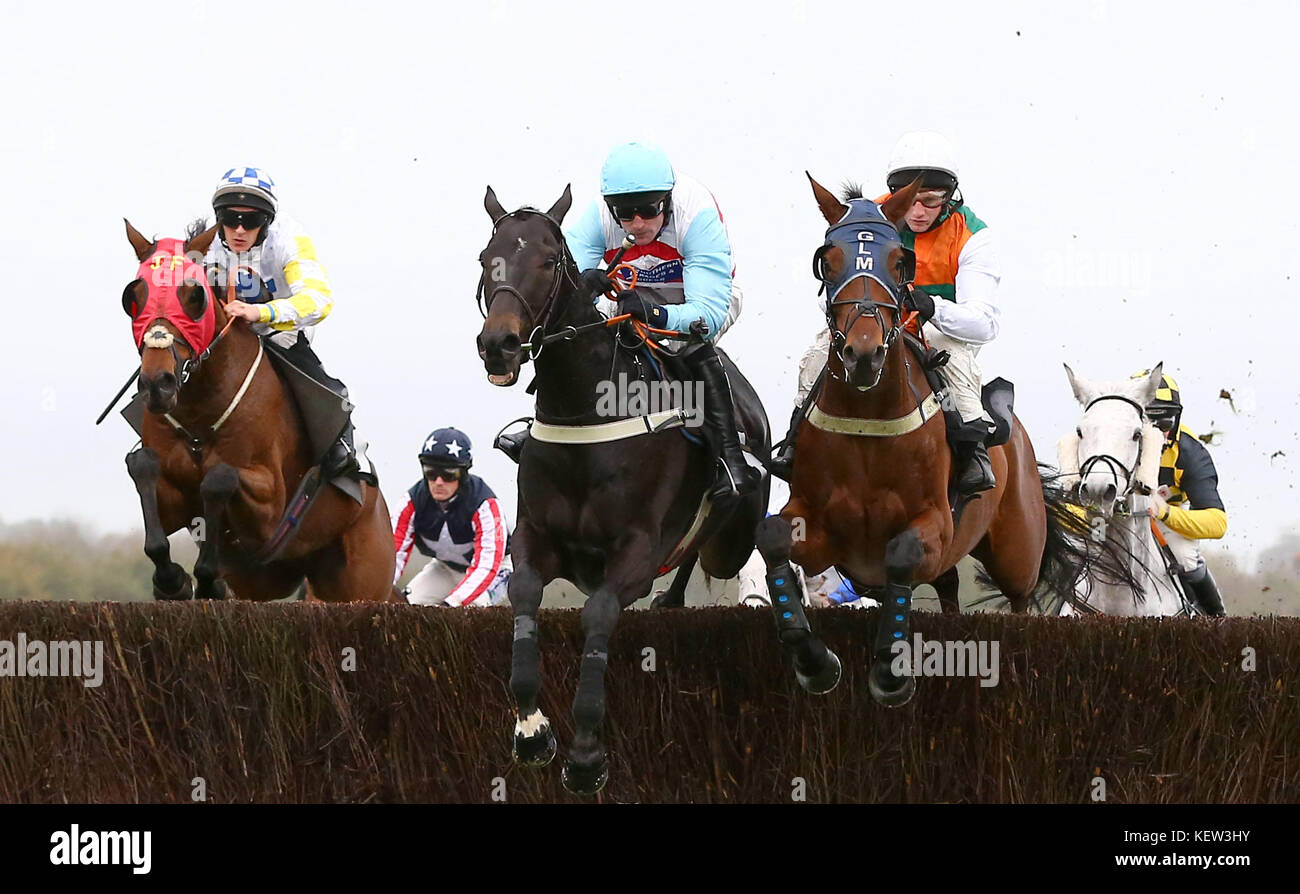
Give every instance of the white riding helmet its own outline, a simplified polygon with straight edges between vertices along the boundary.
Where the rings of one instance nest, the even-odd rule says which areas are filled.
[[[919,174],[927,175],[922,184],[929,187],[956,189],[958,178],[957,154],[953,143],[942,134],[932,131],[912,131],[901,136],[891,152],[887,175],[887,184],[892,191],[908,184]]]

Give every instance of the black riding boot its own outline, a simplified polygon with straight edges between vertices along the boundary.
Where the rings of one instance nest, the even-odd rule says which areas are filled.
[[[988,433],[988,424],[982,419],[977,419],[970,422],[965,422],[959,430],[951,433],[955,458],[962,467],[956,482],[957,492],[963,496],[970,496],[994,488],[997,484],[984,440]]]
[[[717,500],[750,492],[757,484],[756,470],[746,463],[740,447],[731,392],[725,370],[711,342],[704,342],[681,356],[687,362],[695,376],[703,383],[705,393],[703,410],[705,434],[716,459],[721,461],[722,468],[716,477],[711,496]]]
[[[322,463],[322,471],[326,478],[331,478],[353,476],[360,472],[360,468],[354,444],[354,429],[350,419],[339,438],[331,446]]]
[[[768,466],[770,474],[788,483],[792,480],[796,435],[798,427],[803,417],[803,406],[796,406],[791,418],[788,432],[783,442],[779,453],[773,457]]]
[[[1208,616],[1219,617],[1225,616],[1226,612],[1220,592],[1214,579],[1203,559],[1199,559],[1197,567],[1190,572],[1180,571],[1178,576],[1188,597],[1199,611]]]

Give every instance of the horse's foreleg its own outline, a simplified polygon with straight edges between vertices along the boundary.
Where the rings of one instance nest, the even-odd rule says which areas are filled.
[[[767,567],[766,580],[780,640],[784,648],[793,654],[796,677],[801,686],[811,694],[824,694],[835,688],[841,676],[841,664],[835,653],[813,634],[803,606],[804,597],[803,586],[789,562],[793,542],[791,524],[780,516],[772,516],[759,523],[755,534],[756,545]]]
[[[873,648],[874,661],[869,674],[869,690],[875,700],[888,706],[899,706],[910,700],[916,689],[915,678],[911,673],[896,674],[892,666],[901,648],[909,648],[910,615],[915,572],[926,558],[928,544],[931,554],[937,549],[936,532],[921,523],[915,524],[896,535],[887,543],[885,553],[886,584],[884,588],[882,605],[878,612],[877,628]],[[920,656],[912,655],[912,661],[913,669]]]
[[[194,569],[197,587],[195,596],[206,599],[224,599],[228,594],[228,587],[217,579],[221,533],[229,503],[239,489],[239,473],[232,465],[220,463],[210,469],[204,476],[200,484],[200,495],[203,503],[204,535]]]
[[[134,482],[141,501],[145,531],[144,551],[155,566],[152,582],[154,598],[160,600],[184,600],[193,598],[192,583],[190,577],[181,566],[171,560],[167,534],[161,522],[157,493],[160,474],[160,464],[158,454],[149,447],[141,447],[125,456],[128,472]]]
[[[556,740],[550,722],[537,705],[540,688],[540,655],[537,634],[537,613],[543,596],[544,582],[538,570],[528,561],[526,537],[517,532],[513,549],[514,569],[508,583],[508,596],[514,618],[511,677],[509,685],[517,706],[517,721],[514,728],[513,753],[514,760],[524,766],[539,767],[549,765],[557,750]]]
[[[609,642],[621,610],[618,592],[603,587],[588,598],[582,611],[582,621],[585,637],[578,684],[572,708],[575,725],[575,733],[569,757],[564,768],[562,778],[567,789],[576,794],[591,795],[601,791],[608,777],[608,765],[600,730],[605,716],[605,674],[607,669]]]

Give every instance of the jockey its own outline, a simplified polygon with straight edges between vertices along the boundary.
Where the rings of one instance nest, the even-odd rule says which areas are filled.
[[[1227,528],[1226,510],[1218,492],[1217,471],[1208,451],[1191,430],[1181,424],[1182,408],[1177,383],[1165,373],[1154,398],[1147,408],[1147,417],[1166,434],[1159,473],[1159,490],[1148,497],[1134,496],[1133,510],[1154,517],[1179,565],[1178,576],[1188,597],[1204,615],[1223,616],[1225,612],[1221,594],[1197,546],[1198,540],[1223,538]],[[1143,370],[1131,378],[1147,377],[1151,371]]]
[[[407,502],[393,520],[396,566],[394,586],[401,577],[413,546],[432,560],[412,579],[406,591],[408,602],[419,605],[484,606],[504,601],[512,566],[508,551],[509,530],[495,494],[482,479],[468,472],[472,465],[471,442],[465,434],[454,428],[441,428],[428,435],[419,454],[424,477],[409,489]]]
[[[228,170],[218,181],[212,200],[221,238],[212,244],[204,263],[218,268],[218,283],[225,284],[228,269],[249,266],[256,272],[256,280],[244,270],[238,271],[237,298],[224,306],[227,314],[245,319],[256,334],[269,336],[268,341],[281,348],[284,356],[307,375],[345,399],[348,393],[343,383],[327,374],[310,344],[315,325],[330,314],[333,304],[325,273],[316,256],[314,244],[297,222],[278,211],[274,182],[266,172],[254,167],[238,167]],[[324,459],[322,471],[329,478],[358,474],[360,470],[353,444],[353,428],[350,418],[343,432]]]
[[[599,302],[610,284],[601,262],[611,262],[628,234],[636,240],[621,261],[637,269],[637,286],[620,292],[616,306],[606,300],[601,307],[612,315],[629,314],[655,328],[686,332],[702,323],[702,340],[687,344],[678,354],[704,386],[704,427],[710,450],[722,464],[711,495],[718,499],[752,490],[758,479],[741,454],[731,393],[725,370],[712,345],[739,317],[743,295],[735,282],[731,247],[720,209],[711,193],[703,184],[674,170],[664,150],[652,144],[634,142],[618,146],[608,154],[601,171],[601,201],[596,201],[564,236],[584,281]],[[500,446],[515,459],[524,438],[503,438]]]
[[[948,428],[957,463],[961,468],[957,482],[958,493],[968,496],[993,488],[996,483],[984,440],[993,428],[981,401],[981,373],[976,359],[980,346],[995,339],[999,331],[999,309],[994,300],[1001,274],[990,231],[965,203],[958,189],[958,169],[953,145],[939,133],[920,131],[903,134],[892,151],[886,181],[891,192],[874,200],[879,204],[920,176],[923,186],[898,228],[903,245],[916,253],[916,274],[908,305],[928,321],[927,340],[935,348],[951,355],[943,371],[963,425]],[[802,417],[803,404],[823,368],[829,352],[829,332],[824,328],[801,359],[799,370],[799,398],[782,450],[772,461],[772,473],[788,481],[793,465],[795,432]]]

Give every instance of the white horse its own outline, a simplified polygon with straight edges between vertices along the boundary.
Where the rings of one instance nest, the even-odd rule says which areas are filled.
[[[1169,547],[1170,540],[1181,543],[1182,537],[1148,515],[1149,495],[1159,490],[1158,475],[1166,435],[1149,420],[1145,411],[1161,382],[1162,364],[1157,364],[1147,377],[1107,383],[1087,381],[1065,366],[1072,390],[1085,411],[1075,431],[1058,442],[1058,461],[1064,487],[1077,491],[1078,502],[1085,511],[1095,543],[1108,543],[1127,560],[1132,578],[1142,585],[1136,592],[1132,585],[1085,574],[1080,579],[1073,606],[1066,605],[1061,614],[1098,613],[1135,616],[1164,616],[1190,613],[1189,604],[1176,577],[1178,566]]]

